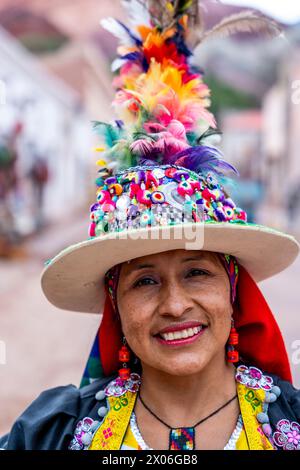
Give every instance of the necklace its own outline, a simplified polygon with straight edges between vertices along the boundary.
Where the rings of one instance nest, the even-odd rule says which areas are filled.
[[[194,426],[188,427],[183,427],[173,428],[165,422],[150,409],[143,400],[140,394],[140,391],[138,391],[138,397],[146,410],[165,426],[170,429],[169,438],[169,450],[191,450],[195,449],[195,428],[199,425],[206,421],[218,413],[232,402],[237,398],[237,394],[216,410],[206,417],[197,422]]]

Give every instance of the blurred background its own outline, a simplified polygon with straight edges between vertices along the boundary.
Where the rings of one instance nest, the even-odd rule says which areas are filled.
[[[109,120],[113,118],[111,103],[113,96],[110,62],[115,58],[116,42],[98,23],[101,18],[111,16],[127,21],[121,3],[117,0],[0,0],[0,385],[0,435],[8,431],[15,419],[42,390],[59,385],[79,384],[90,348],[100,322],[100,316],[60,311],[47,302],[40,289],[40,275],[46,260],[68,245],[88,238],[89,206],[95,199],[96,160],[91,148],[95,145],[90,120]],[[228,1],[202,0],[206,26],[211,27],[226,15],[257,6],[266,14],[281,24],[284,34],[274,40],[252,34],[235,35],[228,39],[212,40],[195,51],[195,61],[205,72],[205,79],[212,91],[212,110],[224,135],[222,145],[226,158],[238,167],[241,177],[234,190],[233,198],[248,212],[250,220],[292,233],[300,241],[300,55],[300,3],[288,0],[234,0]],[[300,258],[287,270],[260,285],[283,333],[293,372],[295,385],[300,388],[300,332],[299,298]]]

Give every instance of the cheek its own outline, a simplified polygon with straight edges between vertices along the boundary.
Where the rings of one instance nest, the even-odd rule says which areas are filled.
[[[231,323],[231,318],[233,310],[230,299],[230,290],[227,285],[222,283],[217,286],[212,286],[208,291],[209,293],[200,301],[207,314],[213,334],[221,338],[228,337],[230,329]]]
[[[151,309],[149,301],[145,302],[143,296],[139,295],[137,300],[136,296],[127,295],[122,299],[120,301],[118,307],[121,319],[122,330],[129,344],[133,347],[139,343],[143,343],[148,335],[149,337],[149,330],[151,323]]]

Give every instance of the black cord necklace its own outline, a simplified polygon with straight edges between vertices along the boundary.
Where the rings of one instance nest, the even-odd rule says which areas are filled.
[[[237,398],[237,394],[229,400],[223,405],[206,417],[197,422],[194,426],[188,427],[183,427],[173,428],[165,422],[159,417],[146,405],[141,396],[138,390],[138,396],[142,404],[149,413],[151,414],[159,421],[168,428],[170,429],[169,440],[169,450],[191,450],[195,449],[195,428],[210,418],[215,415],[227,406]]]

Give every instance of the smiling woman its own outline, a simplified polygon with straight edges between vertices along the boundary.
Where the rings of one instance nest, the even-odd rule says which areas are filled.
[[[185,446],[191,445],[193,441],[197,448],[225,447],[238,420],[239,414],[234,376],[234,367],[225,361],[225,345],[230,334],[232,312],[231,291],[229,279],[220,257],[213,253],[193,251],[177,250],[140,258],[123,264],[120,271],[117,293],[118,302],[114,304],[115,311],[119,312],[123,333],[129,346],[141,363],[143,380],[135,410],[135,422],[125,436],[123,447],[130,447],[131,436],[130,430],[136,434],[137,423],[148,445],[155,449],[165,449],[168,442],[170,428],[173,434],[170,439],[175,441],[169,445],[176,445],[175,431],[181,429],[181,442],[184,427],[179,427],[177,423],[192,423],[201,418],[201,428],[195,433],[195,426],[185,426],[189,431]],[[215,409],[224,419],[222,436],[214,436],[213,429],[218,421],[217,413],[202,425],[203,413]],[[224,379],[223,393],[217,393],[220,377]],[[211,397],[213,386],[213,375],[216,379],[214,397]],[[144,400],[152,405],[150,410]],[[225,402],[226,408],[220,407]]]
[[[288,357],[279,328],[257,284],[288,267],[298,255],[299,245],[294,237],[270,228],[247,222],[247,215],[230,197],[226,188],[228,172],[237,172],[208,141],[217,132],[214,117],[207,111],[209,91],[200,74],[189,66],[188,27],[198,25],[198,10],[196,1],[128,2],[133,21],[143,13],[144,19],[133,32],[119,22],[108,20],[104,24],[121,39],[120,56],[113,66],[121,72],[114,80],[118,90],[115,102],[121,118],[113,124],[97,123],[96,128],[104,139],[105,160],[99,160],[97,202],[91,206],[89,239],[68,247],[47,263],[41,278],[43,293],[55,306],[67,310],[104,314],[79,388],[71,385],[44,391],[16,421],[9,434],[0,439],[0,446],[6,449],[118,450],[131,449],[191,450],[195,449],[300,450],[300,391],[293,387]]]

